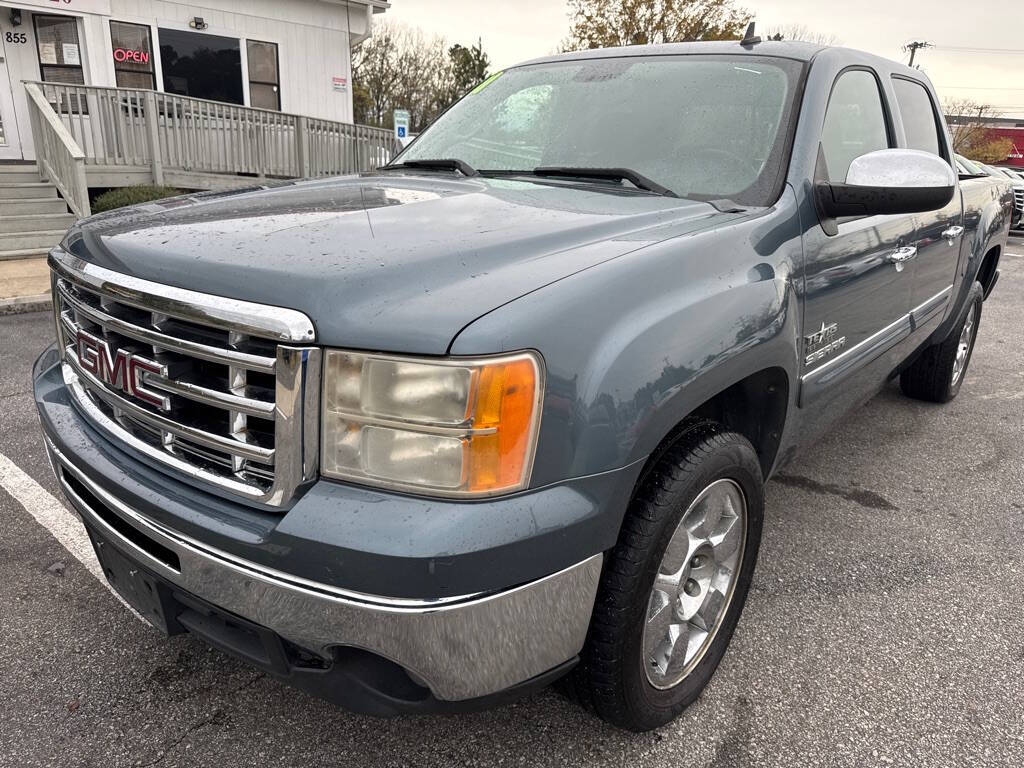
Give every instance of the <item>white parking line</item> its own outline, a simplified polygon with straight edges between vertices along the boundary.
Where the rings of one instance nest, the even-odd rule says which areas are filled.
[[[0,485],[42,526],[105,587],[141,621],[146,621],[112,589],[104,576],[87,534],[79,518],[6,456],[0,452]]]

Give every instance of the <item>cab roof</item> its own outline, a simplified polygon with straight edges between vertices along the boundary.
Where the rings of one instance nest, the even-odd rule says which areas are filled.
[[[632,56],[703,54],[719,54],[769,56],[787,58],[808,62],[818,52],[825,47],[821,45],[795,41],[762,41],[752,45],[741,45],[739,40],[732,41],[706,41],[636,45],[582,50],[544,56],[520,63],[516,66],[571,60],[610,58]]]
[[[847,56],[860,62],[873,62],[878,70],[911,75],[917,79],[925,79],[922,72],[887,58],[854,49],[796,41],[774,41],[766,40],[750,45],[741,45],[740,40],[728,41],[706,41],[626,46],[584,50],[551,55],[532,59],[515,66],[564,61],[639,56],[711,54],[742,55],[783,58],[808,62],[824,51],[830,56]]]

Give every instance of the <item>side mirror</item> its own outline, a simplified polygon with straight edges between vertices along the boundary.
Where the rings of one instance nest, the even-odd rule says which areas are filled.
[[[818,201],[824,215],[831,218],[891,214],[905,214],[935,210],[947,205],[952,199],[955,191],[956,177],[952,168],[945,160],[931,153],[906,149],[885,149],[871,152],[856,158],[850,166],[845,183],[818,181],[816,187]]]

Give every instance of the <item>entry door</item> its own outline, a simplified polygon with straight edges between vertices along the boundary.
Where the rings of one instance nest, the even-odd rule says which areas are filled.
[[[17,117],[14,110],[13,91],[13,84],[9,76],[7,61],[2,35],[0,35],[0,160],[9,159],[22,159],[22,152]]]
[[[804,334],[801,347],[801,406],[821,406],[820,410],[835,414],[871,395],[882,385],[895,364],[902,342],[909,337],[913,273],[901,260],[915,247],[915,221],[908,216],[876,216],[840,219],[832,233],[817,225],[805,234],[805,289]],[[834,182],[845,181],[851,161],[862,155],[892,146],[894,133],[888,119],[877,74],[865,68],[841,72],[834,85],[821,134],[821,173]]]

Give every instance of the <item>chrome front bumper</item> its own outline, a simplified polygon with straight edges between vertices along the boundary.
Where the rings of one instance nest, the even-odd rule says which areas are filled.
[[[600,553],[549,576],[503,592],[433,601],[390,599],[341,590],[272,570],[202,544],[144,517],[95,484],[47,439],[47,448],[62,488],[86,523],[131,558],[168,581],[214,605],[263,626],[298,645],[328,656],[332,647],[349,646],[364,649],[395,662],[429,687],[438,700],[459,701],[491,695],[534,678],[574,658],[583,646],[595,598],[603,557]],[[70,474],[114,515],[178,557],[179,569],[171,567],[110,526],[69,484],[64,474]]]

